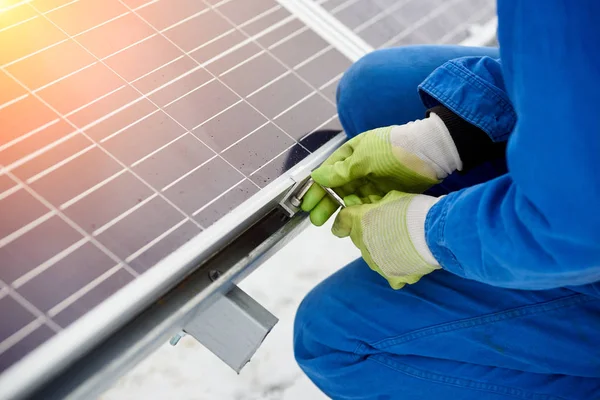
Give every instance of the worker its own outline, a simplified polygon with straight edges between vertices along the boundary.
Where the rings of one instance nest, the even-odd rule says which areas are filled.
[[[337,215],[332,230],[337,237],[350,237],[363,256],[316,286],[300,305],[295,322],[294,341],[295,356],[302,370],[325,394],[334,399],[589,400],[600,398],[600,2],[596,0],[564,1],[503,0],[498,2],[499,50],[486,48],[415,46],[375,51],[352,65],[339,84],[338,99],[339,118],[350,139],[313,173],[314,181],[337,192],[347,204]],[[302,205],[315,225],[322,225],[337,209],[335,201],[316,185],[306,195]]]

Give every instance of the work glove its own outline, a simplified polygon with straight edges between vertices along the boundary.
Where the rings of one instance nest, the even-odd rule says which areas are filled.
[[[463,167],[460,157],[450,134],[443,121],[434,112],[428,118],[401,125],[380,128],[365,132],[348,141],[338,149],[318,168],[312,174],[312,178],[320,185],[314,184],[305,195],[301,206],[303,210],[309,212],[312,223],[319,226],[325,223],[339,206],[319,185],[331,188],[342,198],[353,194],[362,197],[375,195],[382,196],[392,190],[414,193],[421,193],[439,182],[454,171]]]
[[[425,241],[425,221],[428,210],[440,199],[431,196],[411,194],[391,190],[384,198],[374,195],[361,198],[355,195],[345,197],[346,206],[338,214],[332,228],[333,234],[341,238],[349,236],[371,269],[383,276],[393,289],[400,289],[406,284],[413,284],[423,276],[441,267],[431,253]]]

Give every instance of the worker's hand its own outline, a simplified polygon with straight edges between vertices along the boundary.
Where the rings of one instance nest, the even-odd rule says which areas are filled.
[[[312,174],[313,180],[323,186],[333,188],[342,198],[352,194],[362,197],[373,195],[382,196],[392,190],[414,193],[421,193],[437,183],[455,170],[462,167],[460,157],[448,130],[443,122],[436,114],[432,113],[429,118],[408,123],[404,125],[380,128],[365,132],[348,141],[336,151],[317,169]],[[313,224],[320,226],[334,213],[338,206],[330,196],[325,196],[325,191],[316,184],[304,196],[302,207],[303,211],[310,211]]]
[[[395,289],[417,282],[422,276],[440,268],[425,242],[424,226],[427,212],[438,199],[432,196],[409,194],[392,190],[386,197],[372,196],[361,198],[354,195],[346,197],[346,208],[342,209],[336,218],[332,230],[333,234],[341,238],[349,236],[361,252],[369,267],[387,279],[391,287]]]

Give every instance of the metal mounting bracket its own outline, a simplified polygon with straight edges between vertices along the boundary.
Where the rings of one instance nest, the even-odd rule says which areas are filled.
[[[226,295],[220,295],[212,305],[196,313],[185,325],[183,331],[172,338],[170,342],[174,346],[184,334],[190,335],[238,373],[250,360],[265,338],[278,321],[277,318],[237,286],[233,287]]]
[[[313,181],[308,177],[304,179],[295,183],[283,197],[279,204],[285,211],[291,217],[300,211],[301,200],[306,193],[309,189]]]

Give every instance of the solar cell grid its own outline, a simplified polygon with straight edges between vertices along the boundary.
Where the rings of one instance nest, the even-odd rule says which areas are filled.
[[[11,1],[0,16],[0,315],[10,315],[10,321],[0,327],[0,372],[71,323],[253,195],[316,148],[302,141],[306,134],[321,129],[339,129],[335,108],[335,87],[350,60],[274,0],[36,0],[28,2]],[[493,0],[315,0],[374,48],[415,43],[455,43],[466,37],[470,25],[487,21],[494,13]]]
[[[19,5],[0,14],[0,42],[4,46],[0,61],[0,125],[3,131],[0,140],[0,308],[14,319],[0,333],[0,368],[4,369],[35,346],[63,328],[245,200],[309,153],[297,140],[319,128],[337,126],[333,99],[319,91],[321,84],[335,81],[351,62],[338,54],[338,65],[318,75],[302,66],[327,62],[325,51],[338,53],[314,34],[307,38],[302,58],[294,57],[292,36],[311,31],[273,0],[204,2],[186,0],[134,1],[103,0],[39,1]],[[319,108],[313,116],[301,112]]]
[[[456,44],[469,37],[469,29],[472,25],[485,23],[495,15],[495,0],[314,0],[338,19],[374,48],[425,43]]]

